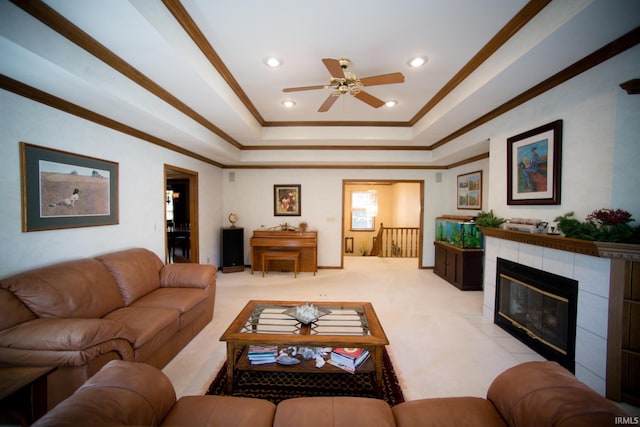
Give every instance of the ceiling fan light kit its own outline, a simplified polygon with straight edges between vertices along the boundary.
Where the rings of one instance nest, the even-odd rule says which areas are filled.
[[[401,83],[404,83],[404,75],[398,72],[382,75],[367,77],[360,79],[353,73],[346,70],[350,63],[349,58],[341,57],[337,59],[326,58],[321,59],[331,76],[328,85],[321,85],[287,88],[283,89],[283,92],[287,92],[322,89],[331,89],[332,92],[319,108],[317,112],[327,112],[341,95],[348,94],[365,103],[375,108],[379,108],[386,104],[384,101],[364,91],[362,88],[368,86]]]

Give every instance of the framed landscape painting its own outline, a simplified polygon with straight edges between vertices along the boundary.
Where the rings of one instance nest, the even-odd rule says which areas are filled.
[[[478,171],[457,176],[457,209],[469,209],[480,210],[482,207],[482,171]]]
[[[117,224],[119,220],[118,209],[118,163],[30,144],[22,142],[20,145],[21,153],[22,205],[23,231],[33,231]]]
[[[561,173],[562,119],[557,121],[547,124],[507,139],[507,205],[553,205],[560,204],[560,192]]]
[[[296,184],[294,185],[274,185],[274,216],[301,216],[301,185]]]

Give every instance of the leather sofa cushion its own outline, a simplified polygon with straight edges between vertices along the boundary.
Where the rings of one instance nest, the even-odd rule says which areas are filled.
[[[432,398],[405,402],[395,406],[392,409],[398,427],[419,427],[452,426],[464,427],[487,426],[506,427],[504,420],[489,401],[483,398],[473,397],[445,397],[443,398]]]
[[[304,397],[285,400],[279,403],[277,407],[273,427],[351,427],[356,426],[379,427],[396,427],[392,411],[388,404],[382,400],[368,398],[350,397]]]
[[[162,424],[167,426],[212,427],[272,427],[276,406],[272,403],[266,400],[228,396],[185,396],[180,398],[172,410]]]
[[[123,305],[123,301],[117,286],[109,272],[101,263],[93,259],[83,259],[60,263],[45,267],[28,271],[2,280],[0,284],[0,288],[7,289],[17,297],[38,317],[71,318],[99,318]]]
[[[82,386],[69,398],[61,403],[34,424],[34,426],[67,426],[71,427],[95,425],[133,425],[146,426],[159,425],[175,403],[175,392],[169,379],[158,369],[145,364],[115,360],[108,363]]]
[[[128,306],[141,297],[158,288],[159,288],[160,274],[163,264],[159,257],[155,253],[143,248],[135,248],[133,249],[125,250],[96,257],[96,259],[103,263],[114,278],[120,291],[125,306]]]
[[[618,406],[604,398],[585,384],[577,380],[573,374],[555,362],[527,362],[509,369],[498,376],[489,387],[487,396],[509,425],[525,425],[566,427],[573,426],[596,426],[611,425],[616,416],[626,415]]]

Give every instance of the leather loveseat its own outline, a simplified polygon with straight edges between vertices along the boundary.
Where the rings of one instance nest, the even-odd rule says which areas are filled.
[[[352,397],[323,397],[295,398],[282,401],[277,406],[266,400],[228,396],[184,396],[177,400],[172,384],[161,371],[148,365],[121,361],[112,361],[75,393],[35,423],[34,427],[95,426],[179,426],[200,427],[396,427],[461,426],[542,426],[575,427],[616,425],[616,417],[628,417],[618,406],[596,393],[555,362],[529,362],[514,367],[500,374],[490,386],[486,399],[477,397],[450,397],[426,399],[405,402],[391,408],[386,402],[377,399]]]
[[[110,360],[140,361],[162,369],[213,317],[217,270],[214,266],[191,264],[164,264],[156,254],[146,249],[136,248],[111,253],[96,257],[64,262],[28,271],[0,280],[0,364],[28,366],[54,366],[58,368],[48,376],[48,408],[52,407],[70,395]]]

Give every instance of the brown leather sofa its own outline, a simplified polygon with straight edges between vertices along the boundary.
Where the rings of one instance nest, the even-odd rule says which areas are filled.
[[[528,362],[509,369],[497,377],[490,387],[486,399],[475,397],[445,397],[404,402],[392,408],[382,400],[353,397],[316,397],[287,399],[276,406],[265,400],[225,396],[185,396],[176,401],[176,395],[168,378],[158,369],[145,364],[113,360],[73,395],[36,422],[33,426],[78,426],[83,425],[136,426],[285,427],[346,427],[509,426],[542,426],[575,427],[616,425],[616,417],[627,416],[620,408],[577,380],[571,373],[554,362]]]
[[[213,266],[190,264],[164,264],[156,254],[146,249],[134,248],[91,258],[70,261],[32,270],[0,280],[0,364],[28,366],[54,366],[58,368],[48,376],[48,408],[52,407],[70,395],[110,360],[140,361],[159,368],[167,364],[213,317],[217,269]]]

